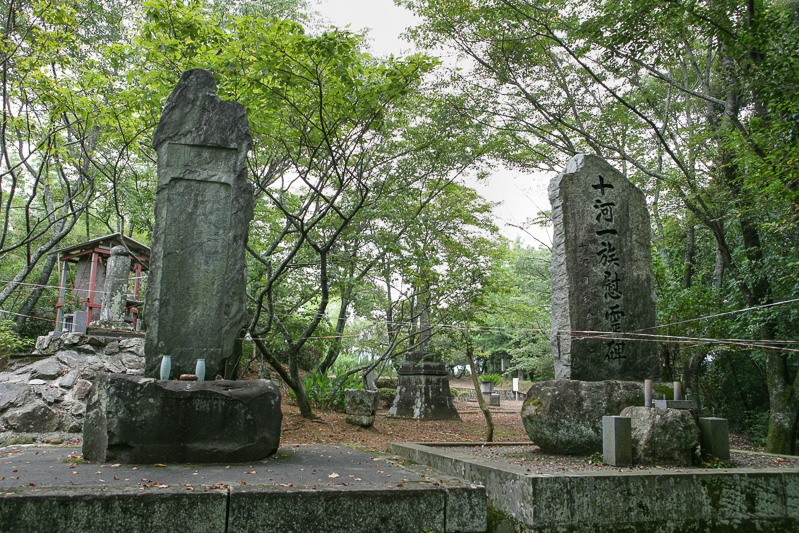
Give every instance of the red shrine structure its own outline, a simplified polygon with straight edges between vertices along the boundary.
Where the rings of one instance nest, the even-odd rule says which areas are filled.
[[[60,254],[61,269],[59,295],[56,307],[56,321],[55,332],[86,332],[89,325],[100,317],[107,262],[110,257],[112,248],[121,244],[127,249],[131,258],[131,278],[130,287],[126,302],[126,322],[130,323],[134,331],[140,331],[140,319],[142,275],[149,269],[150,247],[120,233],[116,233],[50,252]],[[71,300],[66,298],[71,294]]]

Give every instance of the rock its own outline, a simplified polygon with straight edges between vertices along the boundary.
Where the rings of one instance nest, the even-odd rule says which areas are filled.
[[[47,381],[40,379],[28,379],[28,384],[32,386],[43,385],[47,383]]]
[[[65,389],[70,389],[73,387],[80,375],[80,372],[77,370],[72,370],[58,380],[58,386]]]
[[[56,431],[59,426],[59,418],[57,414],[39,399],[27,403],[21,407],[7,411],[2,418],[5,426],[11,428],[17,432],[28,433],[46,433]]]
[[[75,346],[76,350],[82,353],[90,355],[97,354],[99,350],[94,346],[88,343],[83,343]],[[99,351],[102,353],[102,350]]]
[[[31,390],[28,385],[21,383],[12,383],[4,382],[0,384],[0,414],[10,407],[18,407],[24,405],[28,400],[31,395]]]
[[[656,379],[659,375],[660,365],[657,343],[629,339],[574,335],[573,332],[615,332],[654,331],[656,315],[649,217],[645,195],[603,159],[597,155],[578,154],[569,161],[564,171],[550,182],[549,191],[554,227],[551,274],[552,282],[552,348],[556,378],[588,381]]]
[[[421,420],[460,420],[459,416],[453,402],[449,384],[449,375],[443,364],[439,362],[423,361],[417,362],[407,361],[402,363],[398,376],[397,393],[393,404],[389,411],[388,416],[402,418],[411,418]]]
[[[63,365],[54,357],[49,357],[49,358],[38,361],[32,365],[32,370],[31,377],[34,379],[53,380],[61,376],[64,369]]]
[[[60,400],[67,394],[59,387],[48,383],[37,385],[31,387],[33,391],[41,397],[46,403],[51,404]]]
[[[84,401],[76,400],[65,400],[61,405],[62,409],[63,409],[71,416],[79,419],[84,417],[86,409],[86,405]]]
[[[84,424],[83,455],[91,462],[148,463],[186,462],[199,463],[214,462],[218,463],[241,462],[259,460],[275,452],[279,445],[282,416],[280,409],[280,389],[266,380],[238,381],[167,381],[117,374],[99,376],[89,395]]]
[[[132,353],[124,352],[119,355],[120,362],[129,370],[132,369],[136,370],[144,369],[144,358]]]
[[[146,375],[158,377],[162,355],[171,355],[173,375],[194,372],[197,359],[205,359],[207,379],[213,379],[217,374],[225,375],[226,364],[240,355],[240,332],[246,320],[246,246],[249,222],[253,216],[253,188],[247,177],[247,156],[251,142],[245,107],[239,103],[220,100],[216,93],[214,78],[207,70],[196,69],[185,72],[166,102],[152,143],[158,158],[158,177],[149,275],[146,293]]]
[[[636,382],[612,381],[591,382],[568,380],[552,380],[535,383],[529,389],[521,412],[521,416],[527,433],[531,440],[545,452],[554,453],[582,455],[602,451],[602,416],[616,416],[626,407],[644,404],[643,384]]]
[[[64,346],[75,346],[83,343],[84,335],[80,333],[74,332],[64,333],[60,338]]]
[[[60,435],[48,435],[42,438],[42,443],[52,445],[58,445],[63,444],[65,439]]]
[[[104,352],[107,355],[113,355],[117,354],[120,350],[120,345],[119,341],[113,341],[106,345]]]
[[[380,396],[379,390],[345,389],[345,403],[346,421],[351,424],[363,427],[371,427],[374,423],[375,416]]]
[[[11,446],[20,445],[36,444],[36,438],[32,436],[15,436],[7,439],[0,444],[0,448]]]
[[[620,415],[631,418],[632,432],[633,459],[636,464],[650,464],[688,466],[693,464],[696,450],[700,443],[700,432],[696,421],[690,410],[662,408],[648,408],[640,406],[626,407]]]
[[[35,348],[33,353],[37,354],[50,355],[54,354],[62,348],[63,342],[60,337],[57,337],[53,335],[47,335],[38,337],[35,344]]]
[[[121,340],[118,344],[120,351],[124,351],[131,352],[140,357],[144,357],[145,339],[141,338],[127,338]]]
[[[56,359],[64,365],[71,368],[75,368],[87,360],[85,355],[79,355],[76,351],[70,350],[64,350],[60,351],[56,354]]]
[[[72,397],[78,400],[83,400],[88,394],[91,388],[92,384],[88,381],[84,379],[79,379],[76,383],[71,392]]]
[[[107,338],[103,337],[89,336],[87,340],[87,344],[100,348],[101,347],[105,347],[108,343]]]
[[[126,369],[124,364],[115,358],[109,358],[104,361],[104,369],[109,373],[124,373]]]

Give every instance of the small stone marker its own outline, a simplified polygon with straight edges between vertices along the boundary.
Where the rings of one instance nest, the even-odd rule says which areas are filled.
[[[345,389],[345,402],[346,422],[363,427],[370,427],[374,424],[375,416],[379,400],[379,390],[351,389]]]
[[[723,418],[709,417],[699,417],[700,441],[700,448],[703,458],[713,457],[722,460],[730,460],[730,448],[729,439],[728,420]]]
[[[653,332],[656,320],[649,218],[644,194],[602,158],[594,155],[580,154],[570,160],[563,172],[550,182],[549,192],[554,224],[554,241],[552,257],[552,347],[556,379],[595,381],[612,379],[639,380],[658,378],[660,364],[656,342],[630,340],[628,335],[615,336],[613,332]],[[603,336],[587,332],[607,332]]]
[[[196,69],[186,71],[166,102],[153,142],[158,158],[158,177],[150,270],[146,298],[146,375],[156,377],[162,354],[172,355],[172,374],[193,373],[198,359],[205,359],[207,378],[212,380],[219,374],[224,375],[226,362],[234,358],[241,345],[237,341],[245,320],[246,259],[245,254],[249,222],[253,216],[253,190],[247,179],[246,158],[251,142],[245,107],[238,103],[220,100],[216,94],[213,74],[205,70]]]
[[[603,434],[603,462],[609,465],[616,466],[626,466],[632,464],[632,433],[631,418],[619,416],[602,416]]]

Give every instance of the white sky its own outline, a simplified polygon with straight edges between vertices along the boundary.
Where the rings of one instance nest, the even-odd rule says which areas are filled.
[[[350,31],[357,32],[369,28],[368,38],[373,53],[378,56],[403,55],[414,51],[416,47],[398,37],[406,28],[420,22],[411,12],[394,4],[392,0],[319,0],[315,7],[333,26],[344,28],[349,26]],[[540,211],[550,209],[547,193],[547,185],[552,176],[538,174],[534,175],[505,170],[496,171],[484,184],[469,183],[485,198],[493,202],[503,202],[494,210],[495,220],[503,235],[511,239],[520,238],[525,244],[539,246],[537,242],[526,233],[508,225],[524,226],[527,219],[533,217]],[[551,245],[551,229],[527,228],[539,240]]]

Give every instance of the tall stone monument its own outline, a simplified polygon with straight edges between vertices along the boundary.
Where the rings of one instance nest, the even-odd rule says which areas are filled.
[[[656,318],[649,218],[644,194],[600,156],[580,154],[571,159],[562,173],[550,182],[549,193],[554,223],[554,242],[552,254],[552,348],[556,378],[590,381],[654,379],[658,377],[660,364],[656,343],[631,339],[627,332],[655,333]]]
[[[157,376],[162,355],[171,355],[173,375],[194,372],[197,359],[205,359],[208,379],[225,374],[226,362],[236,360],[240,344],[237,340],[245,321],[246,277],[245,249],[249,222],[253,216],[253,191],[246,175],[246,158],[251,142],[245,108],[239,103],[220,100],[216,94],[213,75],[208,71],[197,69],[185,72],[166,103],[152,144],[158,156],[158,176],[150,271],[146,295],[146,376]]]
[[[149,377],[114,374],[98,377],[89,393],[84,421],[83,455],[90,462],[161,463],[173,462],[216,463],[259,460],[278,450],[282,417],[280,387],[264,380],[212,380],[223,371],[226,361],[235,359],[236,342],[245,317],[245,244],[253,207],[252,186],[247,182],[245,160],[251,141],[244,107],[234,102],[222,102],[216,95],[213,75],[203,70],[186,71],[166,103],[153,143],[158,155],[158,183],[154,231],[147,296],[145,357],[147,374],[157,377],[162,356],[172,357],[172,377],[193,373],[198,359],[204,359],[210,381],[162,380]]]

